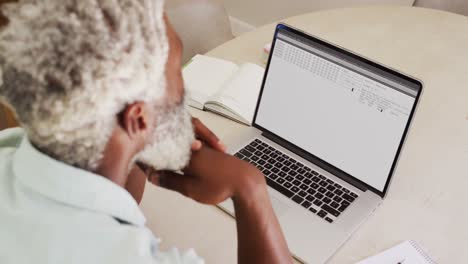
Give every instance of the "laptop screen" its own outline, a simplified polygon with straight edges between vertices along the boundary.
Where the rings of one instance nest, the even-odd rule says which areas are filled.
[[[275,42],[257,109],[255,125],[268,131],[372,187],[383,193],[390,175],[421,88],[416,84],[395,75],[370,64],[337,48],[334,49],[319,40],[278,27]]]

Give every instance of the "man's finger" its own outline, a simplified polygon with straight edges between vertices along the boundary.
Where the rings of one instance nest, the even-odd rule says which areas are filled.
[[[218,137],[197,118],[193,118],[192,120],[195,130],[196,135],[203,141],[205,141],[209,145],[214,148],[221,151],[225,152],[225,147],[220,141]]]
[[[200,140],[196,140],[192,142],[191,149],[192,151],[196,151],[200,150],[202,146],[202,142]]]

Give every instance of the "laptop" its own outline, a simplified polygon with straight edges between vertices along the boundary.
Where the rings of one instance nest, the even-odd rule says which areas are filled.
[[[265,175],[274,209],[278,217],[290,249],[297,259],[307,263],[326,263],[379,206],[387,193],[422,90],[422,82],[284,24],[279,24],[276,28],[272,46],[256,108],[252,127],[240,134],[227,146],[230,153],[258,167]],[[234,213],[232,202],[227,200],[219,206],[230,214]]]

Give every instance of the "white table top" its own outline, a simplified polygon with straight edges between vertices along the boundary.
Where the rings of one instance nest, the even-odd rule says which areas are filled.
[[[329,263],[353,263],[368,256],[373,255],[404,240],[413,239],[421,243],[438,263],[465,263],[468,258],[468,211],[466,207],[468,200],[468,17],[426,9],[395,7],[370,7],[353,9],[341,9],[303,15],[283,20],[287,23],[422,80],[425,85],[423,95],[387,197],[381,207],[333,257]],[[210,263],[236,263],[236,233],[234,219],[214,207],[200,205],[177,194],[148,185],[141,205],[148,219],[148,226],[160,237],[164,238],[164,246],[176,246],[184,249],[193,248]],[[207,54],[239,63],[250,62],[261,64],[262,47],[271,40],[274,28],[272,23],[224,44]],[[194,110],[193,115],[199,117],[227,143],[243,126],[212,114]]]

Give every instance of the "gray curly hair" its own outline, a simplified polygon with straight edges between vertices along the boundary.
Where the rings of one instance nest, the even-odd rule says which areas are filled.
[[[20,123],[33,143],[48,155],[71,165],[88,170],[95,170],[98,166],[113,129],[117,122],[116,115],[128,104],[136,101],[153,102],[162,98],[166,90],[164,70],[168,54],[168,43],[163,15],[163,0],[21,0],[17,3],[5,5],[3,10],[10,22],[0,33],[0,100],[13,108]]]

